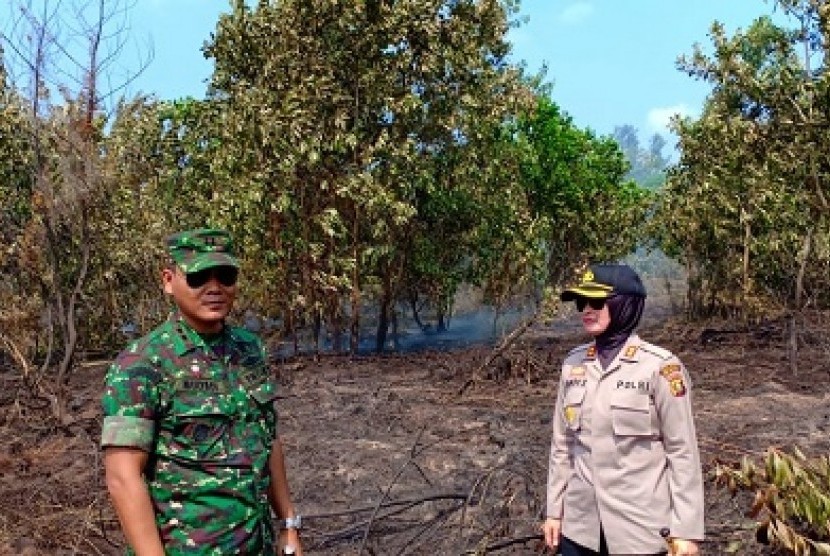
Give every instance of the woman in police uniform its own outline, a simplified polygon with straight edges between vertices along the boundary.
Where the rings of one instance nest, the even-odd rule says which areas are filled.
[[[565,556],[653,554],[697,555],[704,534],[702,476],[691,407],[689,377],[681,362],[669,351],[641,340],[635,332],[642,314],[646,293],[639,276],[628,265],[592,265],[577,286],[564,290],[560,299],[575,302],[585,330],[594,340],[571,351],[563,363],[554,416],[547,491],[546,519],[542,526],[547,546]]]

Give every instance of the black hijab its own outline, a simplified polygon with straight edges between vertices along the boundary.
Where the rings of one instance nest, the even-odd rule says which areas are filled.
[[[607,299],[606,304],[609,310],[610,322],[606,330],[594,338],[597,351],[597,356],[604,370],[615,357],[639,324],[642,314],[646,298],[638,295],[619,294]]]

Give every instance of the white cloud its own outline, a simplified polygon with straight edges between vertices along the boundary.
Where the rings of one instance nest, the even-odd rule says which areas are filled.
[[[564,9],[560,14],[558,18],[562,23],[573,25],[582,22],[594,13],[594,6],[587,2],[576,2]]]
[[[681,103],[676,105],[664,107],[655,107],[648,112],[647,121],[649,128],[652,133],[664,133],[668,131],[668,126],[671,118],[677,114],[683,117],[694,115],[694,112],[687,104]]]

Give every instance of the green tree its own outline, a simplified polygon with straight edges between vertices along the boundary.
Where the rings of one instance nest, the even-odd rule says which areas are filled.
[[[681,162],[671,174],[661,208],[663,247],[681,257],[690,273],[689,307],[693,315],[724,314],[750,318],[784,307],[800,308],[806,303],[827,305],[828,186],[826,177],[830,161],[827,155],[828,104],[827,41],[827,3],[814,0],[777,3],[800,21],[800,28],[790,29],[775,25],[768,17],[760,17],[746,30],[729,37],[718,22],[712,26],[713,55],[706,55],[700,48],[679,63],[682,69],[714,86],[700,120],[676,122],[682,150]]]
[[[2,45],[0,42],[0,197],[3,201],[0,211],[0,241],[5,245],[13,245],[12,239],[20,233],[31,216],[30,204],[32,188],[32,174],[25,170],[31,167],[33,157],[31,136],[25,132],[29,122],[27,117],[25,100],[11,87],[7,79],[3,57]],[[0,255],[0,268],[9,263],[11,257],[8,250],[1,250]],[[13,278],[15,272],[3,273]]]
[[[535,226],[547,250],[547,274],[549,284],[557,286],[571,279],[574,270],[591,261],[619,259],[629,253],[643,240],[646,229],[644,223],[650,204],[650,193],[625,177],[629,168],[617,141],[609,137],[597,137],[592,131],[577,129],[569,116],[561,112],[558,106],[545,98],[541,98],[535,114],[520,125],[522,141],[528,144],[528,153],[522,167],[522,181],[533,216],[540,223]]]
[[[512,7],[494,0],[432,1],[415,3],[317,1],[261,2],[255,9],[236,1],[232,13],[222,17],[206,53],[216,61],[211,98],[222,106],[221,153],[213,165],[219,176],[235,176],[223,189],[239,210],[237,221],[254,223],[241,233],[253,258],[270,263],[271,284],[280,285],[266,296],[288,322],[317,322],[323,314],[336,329],[344,314],[349,315],[352,349],[356,349],[364,293],[378,302],[378,339],[382,343],[395,301],[404,296],[407,268],[414,269],[408,247],[424,246],[423,239],[411,242],[413,232],[428,229],[417,222],[419,209],[429,206],[425,194],[478,197],[495,182],[480,181],[497,162],[478,155],[490,139],[482,133],[510,117],[530,97],[519,77],[520,72],[505,62],[509,47],[505,39]],[[447,176],[436,174],[436,166],[451,160],[455,166]]]

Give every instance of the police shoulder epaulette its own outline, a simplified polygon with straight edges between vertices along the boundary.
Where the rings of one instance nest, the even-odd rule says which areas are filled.
[[[568,352],[567,356],[570,356],[578,353],[585,352],[592,346],[593,346],[593,342],[588,343],[577,346]]]
[[[674,357],[674,354],[668,350],[658,346],[643,341],[640,345],[641,350],[654,355],[661,359],[665,360]]]

